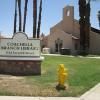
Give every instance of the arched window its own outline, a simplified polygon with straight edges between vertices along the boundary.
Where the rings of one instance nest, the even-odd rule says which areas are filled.
[[[67,16],[70,16],[70,10],[67,10]]]

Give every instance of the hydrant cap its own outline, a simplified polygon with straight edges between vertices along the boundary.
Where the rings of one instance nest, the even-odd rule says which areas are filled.
[[[59,66],[60,68],[64,68],[64,64],[60,64]]]

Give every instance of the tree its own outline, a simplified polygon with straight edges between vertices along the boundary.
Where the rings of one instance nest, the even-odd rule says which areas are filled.
[[[79,18],[80,30],[80,54],[82,55],[86,54],[86,30],[85,29],[86,21],[85,17],[86,19],[85,13],[86,15],[86,0],[79,0],[79,12],[80,20]]]
[[[91,11],[90,6],[90,1],[97,1],[95,0],[79,0],[79,13],[80,17],[79,21],[80,27],[80,54],[83,55],[87,55],[89,52],[89,41],[90,27],[91,26],[90,23],[90,9]]]
[[[19,12],[19,31],[22,31],[22,26],[21,28],[22,23],[21,12],[21,0],[18,0],[18,4]]]
[[[40,34],[40,32],[41,20],[42,8],[42,0],[40,0],[40,3],[39,12],[38,25],[37,34],[37,38],[39,38]]]
[[[16,29],[17,19],[17,0],[15,0],[15,8],[14,21],[14,32],[12,33],[16,33]]]
[[[85,19],[85,54],[88,54],[89,53],[90,39],[90,26],[91,28],[90,21],[90,0],[89,0],[87,4],[86,5]]]
[[[36,38],[36,34],[37,24],[37,0],[33,0],[33,38]]]
[[[100,11],[99,9],[98,13],[97,17],[98,15],[99,26],[100,28]]]
[[[23,28],[23,32],[25,32],[26,19],[27,12],[27,8],[28,0],[25,0],[25,4],[24,11],[24,15]]]

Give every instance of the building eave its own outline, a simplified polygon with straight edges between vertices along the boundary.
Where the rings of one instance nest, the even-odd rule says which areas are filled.
[[[75,40],[79,40],[80,38],[73,36],[72,35],[72,39]]]

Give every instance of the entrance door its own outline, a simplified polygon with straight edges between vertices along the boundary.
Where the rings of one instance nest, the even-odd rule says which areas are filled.
[[[62,40],[61,40],[58,38],[55,42],[55,51],[56,53],[60,53],[61,49],[63,46]]]
[[[61,52],[62,44],[61,42],[59,45],[59,52]]]
[[[55,52],[58,52],[58,44],[56,42],[55,47]]]

